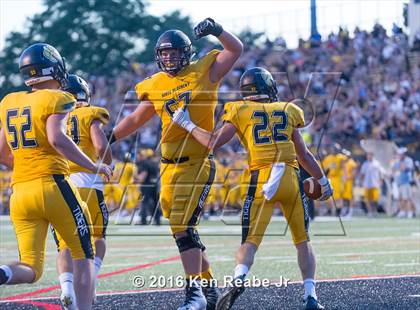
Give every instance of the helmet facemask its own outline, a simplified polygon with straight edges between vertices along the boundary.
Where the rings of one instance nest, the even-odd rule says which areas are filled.
[[[156,49],[156,60],[160,69],[165,72],[175,75],[187,66],[189,65],[191,56],[191,47],[185,46],[181,48],[169,48],[161,47]]]
[[[75,94],[71,94],[75,97],[76,101],[76,107],[90,106],[90,96],[84,92],[83,91],[79,91],[79,92]]]

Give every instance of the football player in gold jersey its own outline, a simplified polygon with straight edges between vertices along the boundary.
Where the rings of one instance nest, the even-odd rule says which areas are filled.
[[[76,100],[76,109],[69,113],[67,130],[68,134],[79,148],[94,162],[102,161],[109,165],[112,161],[112,153],[105,135],[101,127],[109,122],[109,114],[107,110],[103,108],[90,105],[90,101],[91,93],[88,84],[80,77],[76,75],[69,75],[67,84],[65,90],[74,96]],[[107,207],[104,201],[103,190],[103,183],[101,177],[82,167],[73,162],[69,162],[70,170],[70,179],[76,187],[82,199],[87,205],[92,221],[92,228],[91,233],[94,239],[96,252],[94,260],[95,274],[96,280],[105,254],[106,247],[105,242],[105,235],[108,222],[108,212]],[[52,227],[52,231],[59,251],[57,258],[57,268],[61,289],[61,302],[68,309],[76,309],[76,303],[73,285],[73,274],[72,261],[69,248],[59,233]]]
[[[183,128],[190,132],[197,141],[209,150],[219,147],[228,142],[236,133],[249,154],[249,172],[247,189],[242,212],[242,243],[236,255],[237,262],[234,278],[238,280],[235,285],[227,289],[217,303],[217,309],[230,309],[234,301],[244,290],[244,280],[252,264],[256,252],[271,218],[274,204],[279,202],[292,234],[293,240],[298,252],[298,263],[304,280],[306,309],[324,309],[317,301],[314,284],[315,266],[315,256],[309,241],[308,231],[309,217],[307,213],[307,201],[298,172],[298,161],[322,185],[322,200],[332,195],[332,188],[312,154],[306,147],[298,129],[304,125],[303,111],[293,103],[278,102],[276,84],[270,73],[265,69],[257,67],[247,70],[241,77],[240,86],[244,101],[230,102],[225,105],[224,124],[219,130],[213,133],[196,126],[189,116],[189,111],[181,108],[174,113],[173,120]]]
[[[322,164],[326,172],[329,179],[334,190],[333,196],[336,206],[336,210],[337,215],[340,215],[343,207],[343,195],[345,187],[344,175],[345,171],[345,163],[348,157],[342,153],[342,147],[338,143],[334,143],[331,148],[331,152],[323,159]],[[333,210],[333,203],[332,199],[327,202],[329,206],[330,210]]]
[[[208,157],[209,151],[194,139],[183,129],[171,122],[171,116],[178,107],[188,107],[193,121],[207,130],[213,130],[214,122],[214,112],[217,102],[217,91],[221,80],[229,71],[242,53],[242,43],[232,34],[226,31],[210,17],[196,25],[194,31],[197,39],[210,34],[218,38],[224,49],[211,51],[197,61],[191,62],[192,48],[190,39],[180,30],[168,30],[159,37],[156,46],[156,60],[161,71],[139,83],[135,88],[141,102],[135,111],[119,123],[113,131],[110,141],[123,138],[131,134],[156,114],[162,119],[161,151],[162,155],[160,174],[161,178],[161,186],[160,201],[163,215],[169,219],[171,229],[180,253],[187,279],[186,299],[181,309],[206,309],[206,303],[209,308],[214,307],[217,296],[215,288],[204,288],[204,295],[199,281],[189,281],[188,279],[199,277],[211,280],[212,274],[204,246],[200,240],[196,226],[215,176],[214,162]]]
[[[43,270],[46,237],[49,223],[59,232],[71,251],[75,276],[74,283],[78,309],[91,309],[94,282],[93,269],[94,247],[90,229],[91,221],[87,208],[72,182],[68,179],[69,171],[68,161],[74,162],[93,173],[102,173],[108,178],[113,174],[107,165],[94,163],[88,156],[84,154],[66,134],[66,126],[68,115],[74,108],[75,100],[73,96],[60,90],[67,83],[67,74],[64,61],[55,48],[47,44],[39,43],[30,46],[20,55],[19,68],[27,85],[32,87],[32,91],[22,91],[9,94],[0,102],[0,120],[3,125],[0,135],[0,158],[3,163],[13,168],[12,182],[13,192],[11,199],[10,216],[15,229],[19,251],[20,261],[0,266],[0,284],[33,283],[41,277]]]
[[[354,178],[355,180],[358,165],[356,161],[351,157],[350,151],[343,149],[342,151],[346,158],[344,165],[344,173],[343,178],[344,186],[343,195],[343,199],[346,204],[347,211],[344,215],[347,217],[352,217],[353,213],[353,196]]]

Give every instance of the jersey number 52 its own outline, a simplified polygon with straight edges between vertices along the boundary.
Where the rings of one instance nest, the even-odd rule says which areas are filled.
[[[7,110],[6,115],[7,129],[8,133],[13,137],[9,142],[12,149],[16,149],[19,148],[19,140],[22,148],[31,147],[37,147],[38,145],[35,139],[31,138],[27,138],[27,133],[32,131],[32,126],[31,107],[24,107],[20,113],[19,113],[19,109],[13,109]],[[13,119],[19,117],[19,114],[21,118],[25,118],[24,119],[23,123],[19,124],[19,129],[17,122],[12,122]]]

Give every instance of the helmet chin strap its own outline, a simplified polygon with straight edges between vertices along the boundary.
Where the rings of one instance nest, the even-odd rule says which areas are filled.
[[[243,98],[244,100],[248,100],[253,101],[264,99],[269,99],[271,98],[267,95],[263,94],[260,94],[256,95],[252,95],[244,97]]]
[[[28,86],[32,86],[46,81],[53,80],[55,79],[51,76],[44,76],[42,77],[36,77],[25,80],[25,84]]]
[[[88,102],[84,101],[77,101],[75,105],[76,107],[76,108],[89,106],[90,104]]]

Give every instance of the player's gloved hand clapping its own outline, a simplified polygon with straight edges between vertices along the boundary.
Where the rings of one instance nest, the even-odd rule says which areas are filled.
[[[174,113],[172,116],[172,120],[181,127],[188,131],[188,132],[192,132],[193,129],[197,127],[191,120],[190,117],[188,110],[183,108],[178,108]]]
[[[212,19],[213,18],[206,18],[206,19],[200,22],[194,29],[195,38],[198,39],[208,35],[213,35],[217,37],[223,32],[223,27]]]
[[[318,179],[318,182],[321,186],[321,191],[322,195],[321,196],[318,200],[322,200],[320,201],[326,200],[332,196],[333,194],[333,189],[327,177],[325,176],[321,177],[323,178]]]

